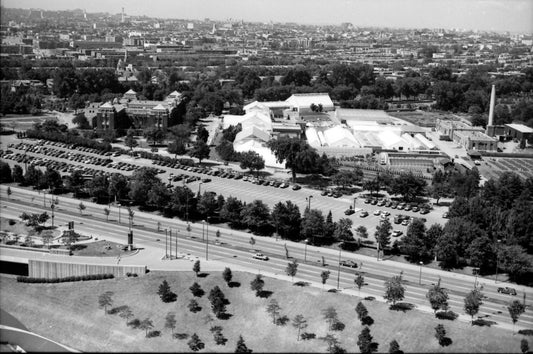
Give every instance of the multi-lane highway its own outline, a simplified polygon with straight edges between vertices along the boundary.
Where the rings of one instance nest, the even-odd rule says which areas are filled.
[[[381,260],[334,249],[316,247],[268,237],[253,237],[257,241],[253,247],[249,242],[251,234],[228,229],[218,225],[191,224],[191,232],[186,231],[186,223],[177,219],[168,219],[152,214],[136,211],[133,221],[134,239],[137,243],[160,249],[163,257],[165,250],[165,239],[164,232],[157,232],[157,224],[160,223],[162,228],[172,228],[174,235],[178,234],[178,248],[180,253],[187,253],[202,258],[206,257],[206,241],[209,237],[208,250],[208,259],[256,272],[262,272],[276,274],[284,274],[288,263],[286,252],[300,264],[296,278],[303,281],[320,282],[320,273],[326,269],[332,272],[325,288],[336,287],[338,282],[340,290],[356,290],[354,282],[356,270],[364,273],[366,283],[360,294],[382,298],[384,290],[384,280],[401,273],[406,287],[406,300],[420,307],[427,307],[428,302],[425,296],[430,285],[441,278],[441,285],[449,290],[451,309],[457,313],[463,313],[463,300],[466,293],[472,289],[476,280],[473,276],[459,274],[385,260]],[[128,218],[123,207],[121,211],[121,224],[118,223],[118,208],[112,207],[108,222],[103,211],[105,206],[84,202],[86,208],[81,216],[77,207],[80,201],[71,198],[59,197],[59,203],[55,210],[55,223],[64,225],[69,221],[74,221],[78,232],[125,243],[128,229]],[[486,298],[481,308],[479,315],[500,323],[511,324],[506,306],[514,299],[525,300],[528,306],[533,295],[533,289],[484,279],[477,278],[478,283],[483,285]],[[33,191],[12,187],[13,193],[8,201],[5,197],[6,186],[1,186],[2,204],[1,212],[4,217],[16,218],[24,211],[37,213],[49,208],[50,197]],[[533,326],[533,315],[529,307],[520,318],[517,328]],[[516,297],[496,292],[498,286],[513,286],[519,291]],[[353,260],[359,264],[358,269],[337,266],[339,259]],[[253,248],[270,257],[269,261],[252,260]],[[216,243],[215,231],[220,229],[221,235]],[[322,266],[323,258],[327,266]]]

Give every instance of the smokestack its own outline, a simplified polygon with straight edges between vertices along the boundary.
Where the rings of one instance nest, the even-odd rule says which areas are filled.
[[[122,7],[122,11],[121,22],[124,23],[124,7]]]
[[[490,102],[489,114],[488,121],[488,126],[492,126],[493,124],[493,120],[495,101],[495,85],[492,85],[491,95]]]

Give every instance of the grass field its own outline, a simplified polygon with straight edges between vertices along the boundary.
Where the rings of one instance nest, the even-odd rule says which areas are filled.
[[[164,328],[165,316],[168,311],[176,312],[177,324],[176,333],[198,334],[205,345],[205,352],[223,351],[233,353],[239,335],[243,335],[248,347],[257,352],[325,352],[328,346],[323,340],[296,341],[296,328],[289,323],[284,326],[275,326],[265,309],[269,299],[256,297],[249,284],[255,275],[234,272],[234,281],[240,283],[239,287],[230,288],[223,281],[220,272],[211,272],[206,277],[198,278],[191,272],[170,273],[152,272],[143,277],[56,284],[20,284],[11,276],[0,276],[0,306],[16,317],[32,331],[82,351],[169,352],[185,352],[190,351],[186,340],[172,339],[170,332]],[[482,327],[473,327],[466,323],[437,320],[432,315],[413,310],[406,313],[392,311],[383,303],[364,301],[375,322],[371,327],[371,334],[378,343],[380,352],[388,352],[390,340],[396,339],[404,352],[520,352],[520,341],[523,337],[501,329]],[[282,308],[281,315],[286,315],[291,319],[298,314],[304,315],[308,322],[307,332],[315,333],[318,339],[329,332],[320,310],[333,305],[346,328],[341,332],[331,332],[340,340],[341,346],[351,352],[359,352],[356,339],[363,328],[354,310],[359,298],[341,294],[329,293],[314,287],[296,287],[291,283],[265,277],[265,290],[273,292],[270,298],[276,299]],[[129,305],[137,319],[151,318],[154,324],[154,330],[162,331],[162,337],[146,338],[143,330],[127,328],[124,320],[116,315],[105,315],[103,310],[98,308],[98,296],[106,291],[114,291],[113,306]],[[220,287],[229,301],[227,312],[232,316],[226,320],[215,319],[206,296],[216,284]],[[196,313],[189,312],[187,305],[192,297],[189,288],[196,280],[206,293],[198,301],[203,310]],[[156,293],[164,278],[178,295],[177,302],[163,304]],[[436,342],[434,328],[439,323],[444,324],[447,334],[454,342],[451,346],[443,348]],[[229,339],[225,346],[216,346],[209,328],[214,325],[222,325],[224,336]]]

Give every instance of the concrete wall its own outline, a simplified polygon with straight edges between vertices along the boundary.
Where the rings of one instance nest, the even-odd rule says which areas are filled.
[[[78,276],[98,274],[112,274],[116,277],[125,277],[127,272],[134,273],[140,276],[144,275],[146,272],[146,266],[112,265],[114,264],[105,265],[97,264],[67,263],[38,260],[30,260],[28,262],[28,273],[29,277],[42,278],[61,278],[71,276]]]

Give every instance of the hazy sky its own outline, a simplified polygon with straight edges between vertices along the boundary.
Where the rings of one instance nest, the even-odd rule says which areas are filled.
[[[344,22],[350,22],[357,26],[403,27],[416,28],[459,28],[533,33],[533,0],[1,0],[5,7],[38,8],[53,10],[59,10],[80,8],[92,12],[102,12],[119,13],[124,6],[126,14],[166,18],[197,19],[209,18],[219,20],[235,19],[247,21],[276,22],[292,22],[316,24],[338,24]]]

